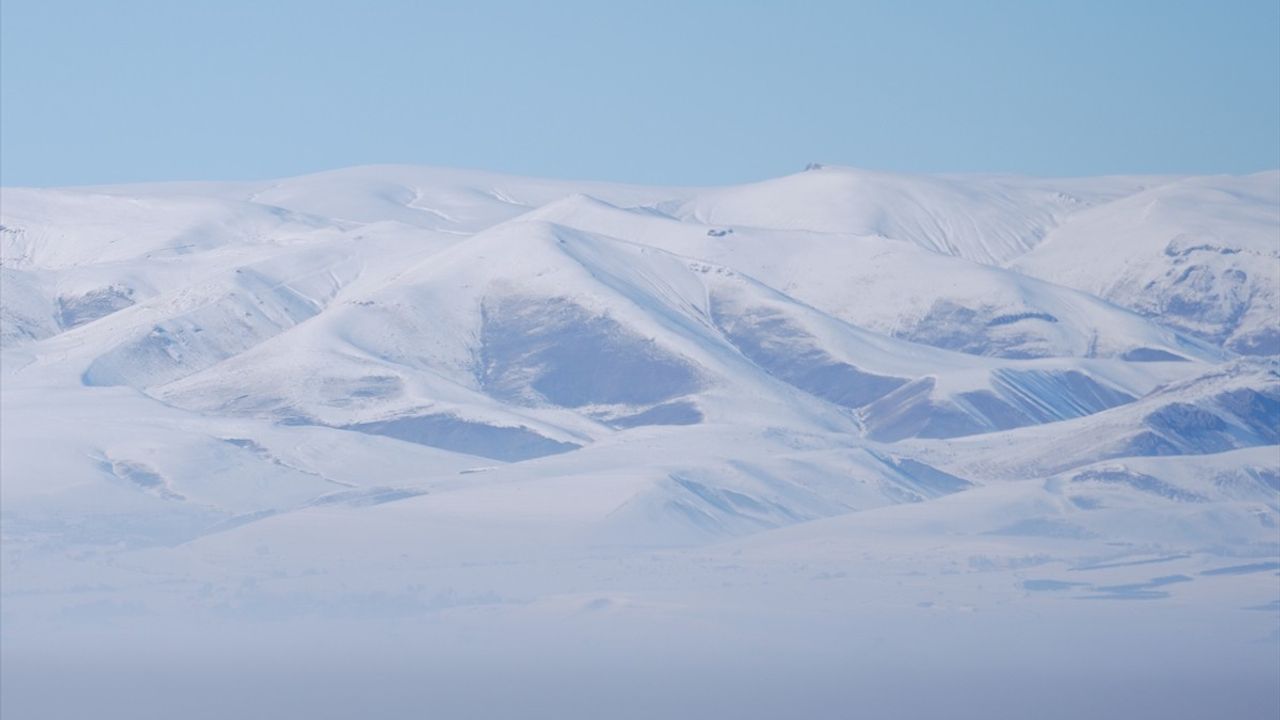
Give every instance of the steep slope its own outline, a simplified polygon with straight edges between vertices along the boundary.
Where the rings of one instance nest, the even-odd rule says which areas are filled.
[[[1134,403],[1053,426],[1031,427],[948,442],[944,445],[913,446],[919,457],[955,472],[997,479],[1044,476],[1103,460],[1126,457],[1212,454],[1240,448],[1280,443],[1280,374],[1273,360],[1248,360],[1207,370],[1203,375],[1165,384]]]
[[[553,503],[558,492],[586,492],[596,477],[621,478],[584,517],[601,538],[652,541],[666,532],[695,542],[895,503],[924,501],[1007,477],[1041,477],[1108,458],[1214,452],[1274,442],[1275,381],[1263,366],[1222,364],[1231,354],[1079,290],[1023,275],[1013,269],[1047,256],[1073,226],[1192,182],[1157,178],[1074,180],[912,177],[830,168],[740,187],[687,189],[562,182],[423,168],[368,167],[260,183],[204,183],[65,190],[4,190],[2,325],[6,414],[52,435],[57,412],[38,401],[51,396],[57,406],[139,419],[114,428],[95,420],[63,451],[67,486],[50,495],[50,508],[102,483],[115,503],[146,502],[132,518],[167,507],[193,509],[180,532],[335,503],[409,502],[419,490],[474,483],[482,497],[510,483]],[[1238,213],[1254,235],[1225,258],[1265,279],[1258,229],[1276,222],[1264,207]],[[26,451],[8,464],[23,518],[40,485],[40,454]],[[390,482],[353,480],[350,464],[325,459],[324,442],[355,458],[383,452]],[[1269,199],[1243,192],[1205,210],[1210,225]],[[152,433],[169,452],[124,440]],[[312,448],[310,459],[285,459],[290,445]],[[266,487],[220,479],[262,477]],[[1159,223],[1199,227],[1175,214]]]
[[[45,715],[92,667],[120,703],[171,691],[177,708],[227,708],[187,692],[173,659],[189,658],[221,697],[229,667],[255,688],[232,716],[272,713],[267,677],[283,666],[318,716],[377,712],[389,697],[449,714],[444,695],[471,693],[481,675],[522,701],[519,682],[550,688],[567,673],[602,688],[697,686],[710,699],[693,712],[686,695],[661,693],[666,710],[635,714],[723,716],[726,696],[751,715],[797,716],[796,704],[772,702],[773,680],[800,666],[826,678],[814,702],[871,716],[973,714],[1096,716],[1142,710],[1169,716],[1274,716],[1276,573],[1280,568],[1280,369],[1266,353],[1275,199],[1259,179],[915,177],[833,168],[731,188],[646,188],[384,165],[268,181],[0,191],[0,630],[6,718],[26,660],[47,659],[50,689],[25,695]],[[973,693],[975,676],[1085,700],[1008,706],[1009,693]],[[1194,707],[1145,679],[1152,664],[1176,669],[1180,686],[1223,689]],[[973,660],[974,640],[1011,650],[1002,665]],[[626,685],[607,685],[640,657],[668,676],[623,673]],[[356,665],[380,677],[376,688],[348,682]],[[1171,247],[1171,238],[1204,230],[1220,237]],[[886,667],[900,669],[901,685],[877,687]],[[1086,676],[1074,648],[1098,648]],[[128,664],[154,650],[144,673]],[[310,663],[343,648],[331,667]]]
[[[755,400],[778,404],[771,414],[805,424],[850,424],[850,420],[816,403],[807,408],[785,384],[753,376],[759,372],[720,337],[705,318],[706,288],[688,261],[660,252],[541,223],[517,221],[491,229],[430,258],[375,291],[349,299],[313,321],[243,356],[160,390],[170,401],[225,408],[228,397],[253,396],[257,408],[355,425],[425,412],[474,414],[479,410],[543,417],[575,433],[601,433],[599,422],[620,426],[696,422],[707,410],[702,399],[738,406],[737,412],[759,412],[723,388],[755,386]],[[313,368],[324,382],[291,380],[291,366]],[[361,377],[370,390],[348,394],[335,389],[357,386]],[[255,391],[231,393],[231,386]]]
[[[1191,178],[1159,187],[1078,214],[1049,234],[1036,249],[1013,262],[1012,269],[1089,292],[1175,327],[1224,345],[1236,353],[1263,355],[1280,353],[1280,331],[1276,325],[1280,306],[1280,171],[1240,177]]]
[[[272,207],[238,201],[186,195],[154,196],[119,195],[89,190],[33,190],[5,188],[0,203],[0,259],[5,275],[6,344],[46,337],[90,323],[165,294],[180,296],[188,306],[201,302],[199,286],[216,273],[249,266],[269,257],[294,256],[301,248],[342,238],[345,227],[317,217],[306,216]]]
[[[864,416],[873,437],[952,436],[1076,417],[1130,401],[1161,381],[1196,372],[1190,363],[1158,363],[1136,369],[1122,362],[988,360],[915,345],[854,328],[727,269],[640,246],[535,221],[516,220],[491,229],[428,259],[373,293],[353,297],[318,318],[244,355],[157,390],[167,401],[207,410],[252,412],[293,422],[316,421],[436,444],[464,431],[493,432],[492,427],[529,430],[548,422],[539,433],[560,443],[581,443],[606,431],[599,426],[683,425],[732,417],[738,422],[768,422],[853,430],[853,416],[839,411],[868,407]],[[945,416],[948,422],[914,423],[906,417]]]
[[[643,207],[624,209],[584,195],[574,195],[538,209],[528,216],[663,249],[736,269],[850,324],[912,341],[975,354],[1014,358],[1059,356],[1114,357],[1137,360],[1191,358],[1218,360],[1221,351],[1202,341],[1192,339],[1082,292],[1051,284],[1006,270],[924,250],[909,243],[879,237],[707,225],[680,221]]]

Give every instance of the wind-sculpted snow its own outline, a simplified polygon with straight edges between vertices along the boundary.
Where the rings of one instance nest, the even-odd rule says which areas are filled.
[[[429,168],[379,165],[262,182],[0,190],[0,715],[181,717],[185,715],[359,717],[431,713],[446,716],[650,717],[1275,717],[1280,536],[1279,175],[1065,179],[902,175],[829,167],[733,188],[665,188],[544,180]],[[254,704],[225,685],[289,686],[278,705]],[[480,683],[527,694],[478,709]],[[200,676],[221,689],[201,695],[181,683]],[[572,701],[549,695],[578,677]]]
[[[906,383],[906,379],[867,373],[848,363],[836,360],[819,346],[814,338],[780,312],[766,307],[742,308],[713,295],[710,302],[712,318],[733,345],[749,359],[766,371],[805,391],[839,405],[851,408],[861,407]]]
[[[511,462],[571,451],[580,447],[576,444],[555,441],[523,427],[501,427],[468,421],[448,415],[426,415],[355,424],[344,428],[360,432],[374,434],[457,452]]]
[[[932,251],[993,264],[1005,263],[1035,246],[1049,231],[1067,217],[1116,192],[1132,192],[1139,183],[1124,180],[1098,183],[1092,187],[1066,182],[1056,189],[1050,184],[989,177],[975,178],[917,177],[826,167],[753,185],[708,191],[674,207],[676,213],[708,223],[883,236],[908,241]]]
[[[58,297],[59,325],[64,328],[72,328],[100,318],[135,304],[132,288],[117,286],[108,286],[91,290],[80,295],[62,296]]]
[[[6,347],[29,341],[42,339],[58,333],[59,329],[53,304],[44,294],[35,275],[0,266],[0,347]]]
[[[566,407],[580,407],[590,404],[651,405],[697,391],[702,385],[695,365],[656,346],[652,341],[632,333],[607,315],[596,315],[564,298],[505,296],[484,303],[480,344],[481,383],[486,391],[498,397],[518,402],[542,400]]]
[[[1208,498],[1193,492],[1189,492],[1151,476],[1126,470],[1089,470],[1077,474],[1071,478],[1071,482],[1078,483],[1117,484],[1126,485],[1140,491],[1150,493],[1179,502],[1205,502]],[[1091,498],[1087,504],[1077,497],[1072,500],[1078,506],[1087,509],[1096,509],[1101,506],[1099,501]]]
[[[948,398],[938,396],[936,378],[928,377],[915,381],[867,406],[862,414],[870,438],[885,441],[894,441],[909,437],[949,438],[1052,422],[1096,413],[1132,401],[1134,397],[1118,389],[1108,386],[1079,371],[1025,370],[999,369],[992,372],[990,388],[960,392]]]
[[[1156,319],[1168,326],[1204,337],[1243,355],[1274,355],[1280,352],[1280,332],[1275,323],[1280,311],[1280,171],[1240,177],[1189,178],[1156,187],[1077,215],[1049,234],[1041,245],[1011,264],[1020,271],[1087,291]],[[1109,258],[1096,267],[1078,261],[1081,256]]]
[[[913,341],[980,355],[1016,358],[1061,356],[1116,357],[1133,352],[1211,360],[1220,359],[1221,353],[1208,343],[1191,338],[1093,296],[1000,268],[926,251],[910,243],[884,237],[738,227],[734,229],[680,221],[646,207],[620,208],[593,197],[574,195],[538,209],[530,217],[696,257],[740,271],[850,324]]]
[[[1221,392],[1202,404],[1172,402],[1146,415],[1143,420],[1144,424],[1168,443],[1154,454],[1181,454],[1185,452],[1215,452],[1247,444],[1280,444],[1280,429],[1275,422],[1280,416],[1280,386],[1272,384],[1260,390],[1242,388]]]
[[[964,490],[974,486],[971,482],[945,472],[926,464],[910,458],[895,458],[891,456],[874,455],[894,471],[902,476],[901,482],[905,489],[915,495],[912,501],[920,501]]]
[[[650,425],[689,425],[698,423],[703,420],[703,416],[695,404],[687,401],[676,401],[655,406],[634,414],[611,417],[603,420],[615,428],[629,428]]]
[[[262,278],[250,276],[236,283],[236,288],[208,304],[153,326],[142,335],[119,344],[95,360],[85,372],[84,382],[89,385],[128,385],[139,387],[163,384],[211,366],[246,350],[289,327],[315,315],[318,309],[313,301],[286,286],[270,284]]]
[[[1138,400],[1087,417],[960,439],[925,451],[922,457],[966,473],[979,466],[991,477],[1006,478],[1055,473],[1101,459],[1149,456],[1185,456],[1212,454],[1240,448],[1275,446],[1280,440],[1276,433],[1280,425],[1280,379],[1273,362],[1243,361],[1160,386]]]

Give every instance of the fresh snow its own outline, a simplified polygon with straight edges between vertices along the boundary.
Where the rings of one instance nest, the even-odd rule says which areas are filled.
[[[827,167],[739,187],[669,188],[533,179],[445,169],[377,165],[263,182],[0,190],[0,544],[4,716],[174,717],[528,716],[545,717],[1275,717],[1280,704],[1280,171],[1241,177],[1026,178],[1007,176],[916,176]],[[251,682],[270,688],[255,699],[210,688]],[[52,693],[69,675],[83,679],[83,693]]]

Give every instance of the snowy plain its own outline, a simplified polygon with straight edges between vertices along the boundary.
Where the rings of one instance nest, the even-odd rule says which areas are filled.
[[[1280,175],[1047,179],[1004,176],[911,176],[826,166],[755,184],[713,188],[638,187],[403,166],[367,166],[274,181],[0,190],[0,712],[6,718],[654,717],[1273,718],[1280,715]]]

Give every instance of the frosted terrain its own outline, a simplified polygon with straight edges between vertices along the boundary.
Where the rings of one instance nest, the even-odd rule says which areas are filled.
[[[3,718],[350,717],[741,718],[1276,718],[1280,712],[1280,175],[1050,179],[997,176],[908,176],[829,167],[733,188],[664,188],[543,180],[429,168],[378,165],[273,181],[0,190],[0,544]]]

